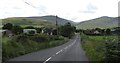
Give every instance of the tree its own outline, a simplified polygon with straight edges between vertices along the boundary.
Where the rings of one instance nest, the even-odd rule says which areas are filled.
[[[13,26],[13,24],[9,23],[8,23],[4,25],[3,28],[3,29],[12,30]]]
[[[111,34],[111,30],[110,29],[106,29],[106,33],[107,35]]]
[[[31,35],[34,35],[35,33],[35,31],[31,31],[33,30],[29,31],[30,36]]]
[[[57,35],[57,29],[55,29],[52,31],[53,35]]]
[[[17,25],[13,26],[12,32],[15,34],[19,34],[23,32],[23,28],[20,26]]]
[[[96,28],[94,29],[100,32],[103,31],[99,28]]]
[[[76,32],[76,27],[72,26],[71,23],[67,22],[69,23],[67,23],[63,26],[60,27],[60,35],[71,38],[74,34],[75,30]]]
[[[52,28],[45,28],[45,33],[48,33],[50,36],[51,31],[52,33]]]
[[[37,33],[41,33],[42,29],[43,28],[35,28],[37,31]]]

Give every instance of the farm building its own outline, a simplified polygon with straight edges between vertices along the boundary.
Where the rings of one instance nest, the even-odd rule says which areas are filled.
[[[37,30],[35,29],[23,29],[23,33],[29,34],[31,31],[35,33],[33,34],[37,34]]]

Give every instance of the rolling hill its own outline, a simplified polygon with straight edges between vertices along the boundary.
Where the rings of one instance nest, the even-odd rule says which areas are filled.
[[[55,23],[56,21],[56,16],[50,15],[46,16],[38,17],[40,16],[28,17],[25,18],[37,19],[41,19],[50,21]],[[62,25],[68,22],[72,23],[73,25],[74,23],[75,22],[62,18],[59,17],[57,18],[58,24]]]
[[[33,17],[16,17],[10,18],[2,19],[2,23],[3,25],[7,23],[11,23],[15,25],[27,26],[31,25],[29,26],[42,26],[51,27],[55,27],[56,22],[55,19],[57,17],[53,16],[35,16]],[[58,18],[57,20],[59,25],[62,25],[68,22],[75,23],[73,22],[59,17]]]
[[[26,17],[16,17],[10,18],[2,19],[2,23],[3,25],[7,23],[11,23],[15,25],[28,26],[37,26],[42,27],[40,26],[51,27],[55,27],[56,21],[56,16],[49,15],[47,16],[40,16]],[[102,16],[104,17],[100,17],[95,19],[84,21],[81,22],[76,24],[75,22],[65,19],[58,17],[57,20],[59,25],[63,25],[68,22],[73,23],[71,24],[77,25],[75,26],[79,29],[84,29],[99,28],[109,28],[118,27],[118,18],[116,17],[112,17]]]
[[[105,16],[98,18],[94,19],[81,22],[76,25],[77,28],[80,29],[86,29],[99,28],[109,28],[118,27],[118,18],[116,17],[110,17]]]
[[[10,18],[2,19],[2,25],[3,25],[7,23],[11,23],[15,25],[28,26],[54,26],[54,23],[44,20],[40,19],[39,20],[26,18],[22,17],[13,17],[15,18]]]

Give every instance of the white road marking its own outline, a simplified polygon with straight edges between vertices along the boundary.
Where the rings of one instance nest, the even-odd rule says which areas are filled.
[[[65,47],[64,49],[68,49],[66,48],[70,47],[76,43],[76,39],[73,43]]]
[[[67,47],[63,48],[65,49],[69,48]]]
[[[55,54],[59,54],[61,52],[59,51]]]
[[[62,52],[64,50],[59,50]]]
[[[44,63],[48,62],[52,57],[49,57],[46,61],[42,62]]]
[[[57,54],[58,54],[64,50],[61,50],[56,53]]]
[[[64,49],[68,49],[66,48],[70,47],[75,44],[76,40],[73,42],[73,43],[68,46],[67,45]],[[55,55],[52,55],[52,57],[49,57],[46,61],[42,62],[44,63],[48,62],[51,58],[55,56]],[[58,54],[64,50],[62,49],[55,54],[57,55]]]

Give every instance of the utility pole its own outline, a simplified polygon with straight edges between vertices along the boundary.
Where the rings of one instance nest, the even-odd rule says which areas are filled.
[[[58,23],[57,18],[58,18],[56,14],[56,26],[57,36],[59,32],[58,31]]]

